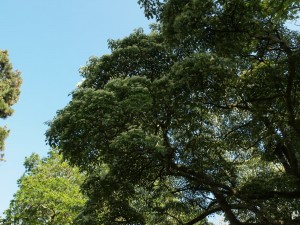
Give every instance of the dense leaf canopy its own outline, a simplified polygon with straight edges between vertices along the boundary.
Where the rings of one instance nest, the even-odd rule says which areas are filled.
[[[139,0],[148,16],[156,16],[159,22],[158,30],[146,35],[139,31],[124,39],[110,42],[112,54],[92,59],[82,71],[85,81],[73,94],[72,100],[54,119],[47,133],[49,143],[60,148],[64,156],[90,175],[82,188],[90,198],[85,209],[76,220],[76,224],[196,224],[215,213],[223,213],[230,224],[299,224],[300,192],[300,119],[299,100],[300,82],[299,33],[288,29],[284,23],[289,19],[296,19],[299,8],[299,1],[239,0],[220,1],[204,0],[171,0],[167,1],[149,0]]]

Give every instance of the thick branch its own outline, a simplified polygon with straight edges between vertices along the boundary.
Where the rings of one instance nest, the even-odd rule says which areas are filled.
[[[289,192],[281,191],[261,191],[258,193],[250,193],[248,192],[247,194],[239,193],[235,195],[242,199],[261,200],[268,200],[277,197],[277,198],[292,199],[300,199],[300,190],[297,190]]]
[[[226,199],[223,195],[219,194],[218,191],[214,191],[211,193],[213,193],[215,197],[226,216],[228,220],[229,220],[231,225],[241,225],[241,223],[236,217],[232,211],[231,208]]]
[[[191,169],[183,165],[179,165],[174,163],[170,163],[170,170],[169,172],[173,175],[181,176],[186,178],[192,180],[196,181],[201,184],[205,184],[212,187],[219,188],[223,189],[231,193],[234,193],[234,190],[233,190],[229,187],[228,186],[221,183],[215,181],[204,173],[197,171]]]
[[[212,214],[223,210],[222,209],[221,207],[217,207],[209,210],[207,210],[195,218],[190,221],[184,224],[187,225],[192,225],[204,219],[208,216]]]

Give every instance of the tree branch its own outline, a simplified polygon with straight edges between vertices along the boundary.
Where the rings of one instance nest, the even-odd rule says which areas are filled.
[[[212,214],[223,210],[222,209],[221,207],[217,207],[209,210],[207,210],[195,218],[190,221],[184,224],[187,225],[192,225],[204,219],[208,216]]]

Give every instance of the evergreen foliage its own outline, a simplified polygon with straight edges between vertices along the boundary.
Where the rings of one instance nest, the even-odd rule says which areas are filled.
[[[20,86],[22,82],[19,71],[14,71],[12,65],[9,60],[8,52],[0,49],[0,118],[4,119],[12,115],[13,111],[14,110],[10,107],[17,102],[20,91]],[[0,127],[0,151],[4,151],[4,141],[8,135],[9,131],[6,127]],[[3,154],[1,154],[0,160],[3,160]]]

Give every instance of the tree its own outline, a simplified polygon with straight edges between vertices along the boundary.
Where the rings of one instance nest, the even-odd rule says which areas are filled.
[[[89,199],[84,210],[76,220],[76,224],[114,224],[118,223],[129,224],[170,224],[181,223],[194,215],[201,209],[197,206],[193,207],[187,202],[180,202],[181,194],[176,192],[176,181],[170,177],[160,178],[158,174],[163,172],[163,164],[154,160],[154,155],[142,156],[140,150],[130,152],[117,147],[133,135],[137,135],[138,141],[142,132],[138,128],[141,121],[152,130],[153,135],[149,134],[149,148],[153,148],[153,143],[161,142],[155,134],[160,132],[157,122],[152,124],[154,114],[159,114],[159,107],[155,113],[153,104],[165,108],[165,103],[160,97],[164,95],[165,81],[158,81],[157,86],[154,82],[168,72],[175,59],[175,54],[163,44],[161,36],[155,32],[148,36],[144,34],[140,29],[128,37],[117,41],[110,40],[109,44],[113,54],[103,56],[99,58],[91,58],[89,64],[81,70],[85,79],[81,86],[73,94],[73,101],[63,110],[58,113],[56,121],[51,124],[51,128],[48,132],[51,142],[56,140],[56,135],[66,128],[64,138],[68,139],[62,150],[65,157],[88,172],[89,177],[83,186],[84,193],[88,195]],[[151,174],[145,175],[143,171],[143,164],[149,169]],[[127,154],[132,155],[126,160],[122,162],[115,156],[126,158]],[[153,86],[154,96],[150,96],[149,87]],[[162,157],[163,152],[154,152],[158,157]],[[77,141],[69,142],[71,135]],[[136,157],[140,157],[140,162],[136,164]],[[153,97],[158,100],[157,104],[153,102]],[[115,160],[115,168],[110,165]],[[111,151],[117,151],[116,154],[110,154]],[[122,134],[126,129],[130,132]],[[109,142],[115,138],[115,143]],[[130,176],[134,180],[127,180]],[[163,151],[162,147],[156,147],[159,149]],[[168,191],[174,190],[173,194]],[[151,187],[156,187],[154,191]],[[148,191],[152,189],[152,194]]]
[[[86,198],[80,193],[80,186],[83,180],[84,176],[79,172],[77,168],[70,167],[67,162],[62,162],[62,157],[55,151],[51,151],[47,158],[41,159],[37,154],[33,154],[24,161],[26,171],[22,177],[18,180],[19,188],[10,204],[9,209],[4,212],[6,216],[2,224],[12,225],[10,224],[34,225],[38,224],[45,225],[70,225],[83,206]]]
[[[12,115],[13,111],[14,110],[10,107],[17,102],[19,94],[20,94],[20,86],[22,82],[19,71],[13,71],[13,68],[9,60],[8,53],[7,51],[0,50],[0,118],[4,119]],[[7,127],[0,127],[0,151],[4,151],[4,141],[6,137],[7,137],[9,132],[6,128]],[[3,159],[3,155],[1,155],[1,159]]]
[[[88,192],[91,205],[87,204],[78,224],[84,224],[84,215],[94,215],[94,224],[143,224],[156,224],[154,220],[165,215],[162,224],[196,224],[215,213],[222,213],[232,225],[253,224],[299,224],[300,192],[300,175],[299,85],[300,81],[299,60],[299,33],[288,29],[284,23],[289,19],[296,19],[299,8],[298,1],[258,1],[231,0],[227,1],[193,0],[178,1],[140,0],[146,11],[146,16],[156,16],[159,22],[158,31],[147,36],[137,33],[117,42],[111,42],[112,54],[92,59],[83,72],[85,80],[80,88],[74,91],[71,102],[54,118],[47,133],[49,143],[60,148],[67,159],[89,173],[89,178],[82,188]],[[160,51],[152,55],[147,54],[156,44],[154,37],[159,38]],[[147,217],[151,212],[153,217]]]
[[[247,155],[247,161],[259,168],[259,173],[249,170],[249,176],[240,188],[236,183],[234,190],[243,194],[259,209],[245,210],[238,212],[231,207],[231,201],[227,201],[229,207],[226,214],[225,205],[222,209],[232,224],[238,224],[242,221],[248,221],[242,217],[246,210],[254,215],[252,221],[271,224],[275,223],[293,224],[292,220],[294,211],[298,212],[299,194],[299,107],[299,33],[288,29],[285,24],[289,20],[295,21],[299,16],[300,5],[298,1],[245,1],[241,0],[219,1],[182,1],[170,0],[166,1],[150,0],[140,0],[139,3],[143,6],[148,17],[156,17],[161,23],[161,29],[166,40],[171,45],[178,44],[205,52],[205,57],[212,56],[220,60],[225,59],[231,63],[236,63],[237,66],[226,66],[224,72],[231,68],[235,69],[233,79],[224,73],[224,89],[220,88],[220,80],[213,80],[214,88],[219,94],[218,98],[205,100],[208,105],[223,111],[222,116],[230,109],[236,116],[221,118],[229,129],[225,136],[225,143],[233,142],[233,149],[238,149],[237,154],[229,154],[238,161],[239,151]],[[277,204],[283,204],[282,201],[288,202],[289,208],[270,206],[272,200]],[[190,70],[185,67],[186,63],[182,62],[182,67],[188,75]],[[200,61],[196,59],[193,68],[197,70],[197,65]],[[262,212],[272,216],[269,217],[258,215]],[[262,170],[261,166],[269,163],[268,167]],[[285,187],[290,182],[294,184],[289,188]],[[265,209],[271,209],[266,211],[262,210],[262,205]],[[225,195],[227,199],[233,195]],[[202,73],[199,67],[198,75]],[[243,121],[237,122],[245,116]],[[237,136],[232,140],[233,135]],[[252,149],[256,151],[246,151]],[[283,210],[286,214],[282,215]]]

